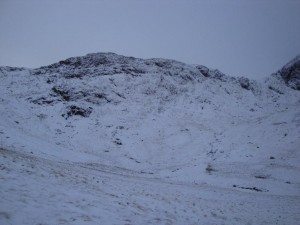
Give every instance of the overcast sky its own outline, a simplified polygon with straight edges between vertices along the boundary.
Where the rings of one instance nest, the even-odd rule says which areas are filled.
[[[33,67],[37,67],[50,64],[69,57],[83,55],[96,52],[113,52],[124,55],[145,58],[170,58],[192,64],[200,64],[213,68],[217,68],[227,74],[236,76],[241,75],[256,78],[271,74],[300,53],[300,0],[106,0],[0,0],[0,65]]]

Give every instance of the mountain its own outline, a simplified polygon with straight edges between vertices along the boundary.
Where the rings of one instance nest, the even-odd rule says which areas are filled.
[[[297,224],[299,220],[300,196],[299,160],[300,128],[299,56],[277,72],[261,81],[225,75],[218,70],[199,65],[190,65],[169,59],[141,59],[109,53],[96,53],[80,57],[74,57],[46,66],[34,69],[7,67],[0,67],[1,86],[0,91],[0,155],[1,183],[0,218],[1,224]]]

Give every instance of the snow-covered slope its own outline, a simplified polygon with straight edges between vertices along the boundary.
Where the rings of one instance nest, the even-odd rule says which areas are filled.
[[[1,160],[0,205],[0,224],[297,224],[300,219],[300,165],[300,94],[298,90],[299,72],[299,60],[295,59],[277,73],[260,82],[243,78],[230,77],[216,70],[165,59],[140,59],[108,53],[99,53],[67,59],[54,64],[36,69],[0,67],[0,92],[0,156]]]

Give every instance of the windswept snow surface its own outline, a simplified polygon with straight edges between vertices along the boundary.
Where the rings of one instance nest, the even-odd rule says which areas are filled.
[[[111,53],[99,53],[68,59],[48,66],[36,69],[1,67],[0,74],[0,224],[44,225],[49,224],[246,224],[298,225],[300,220],[300,91],[290,88],[282,78],[276,74],[263,81],[257,81],[226,76],[219,71],[200,66],[188,65],[173,60],[157,59],[145,60],[121,56]]]

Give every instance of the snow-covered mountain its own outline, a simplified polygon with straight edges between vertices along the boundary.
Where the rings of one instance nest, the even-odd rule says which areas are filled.
[[[228,76],[219,71],[199,65],[188,65],[177,61],[164,59],[140,59],[122,56],[112,53],[97,53],[67,59],[51,65],[35,69],[0,67],[0,149],[0,194],[0,224],[298,224],[300,220],[300,165],[300,60],[299,56],[265,80],[258,81]]]

